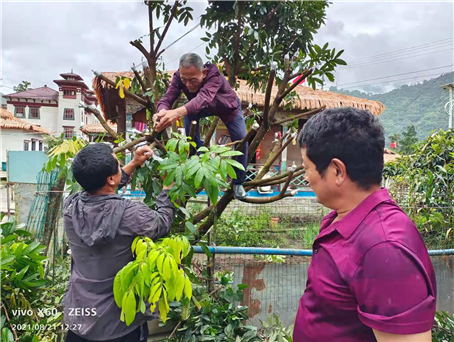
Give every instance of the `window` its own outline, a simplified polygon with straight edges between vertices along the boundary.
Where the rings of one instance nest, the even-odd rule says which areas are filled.
[[[31,149],[32,151],[36,151],[36,140],[32,139],[31,144]]]
[[[76,97],[76,91],[72,90],[63,90],[63,97],[66,98],[71,98],[75,99]]]
[[[41,141],[43,140],[39,141],[39,151],[43,151],[43,141]]]
[[[15,107],[15,117],[20,118],[25,118],[25,107]]]
[[[40,117],[40,108],[38,107],[30,107],[29,112],[29,118],[32,119],[39,119]]]
[[[29,149],[29,141],[25,140],[24,141],[24,151],[28,151]]]
[[[64,135],[66,139],[72,139],[74,134],[74,127],[64,127]]]
[[[66,109],[65,107],[64,112],[64,119],[67,120],[74,120],[74,109]]]

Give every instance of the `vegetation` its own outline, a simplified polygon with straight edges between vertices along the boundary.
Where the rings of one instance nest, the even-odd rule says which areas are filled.
[[[394,187],[408,189],[409,193],[405,198],[404,204],[410,216],[421,231],[426,243],[429,248],[441,248],[452,245],[454,241],[454,205],[454,129],[446,131],[440,130],[432,134],[425,140],[418,144],[413,155],[402,158],[395,163],[388,164],[385,168],[385,176],[389,177],[395,181]]]
[[[13,87],[14,92],[21,92],[26,91],[32,88],[30,88],[31,83],[27,81],[22,81],[21,83],[16,86]]]
[[[444,107],[449,99],[449,93],[440,87],[453,82],[454,72],[449,72],[438,77],[415,84],[411,85],[404,85],[387,93],[377,94],[367,93],[356,90],[337,89],[331,86],[330,91],[341,93],[371,100],[375,100],[379,101],[385,105],[386,109],[379,118],[385,129],[386,136],[402,133],[409,125],[414,125],[419,140],[424,139],[428,136],[431,131],[441,129],[448,130],[448,119]]]
[[[393,134],[389,136],[390,141],[396,143],[396,147],[395,151],[400,154],[405,155],[409,155],[415,153],[415,146],[418,142],[417,135],[414,125],[410,125],[405,132],[402,132],[402,139],[399,134]]]
[[[45,275],[45,268],[46,258],[43,252],[46,247],[33,238],[31,233],[25,230],[25,225],[16,223],[13,217],[4,222],[2,215],[1,233],[1,339],[6,342],[15,341],[18,337],[22,341],[30,341],[35,342],[39,340],[45,342],[57,341],[61,337],[62,321],[62,308],[61,303],[69,275],[68,263],[56,268],[53,279]]]

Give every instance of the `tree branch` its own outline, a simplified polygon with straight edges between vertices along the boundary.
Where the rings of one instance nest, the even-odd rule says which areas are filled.
[[[114,138],[116,140],[118,137],[117,132],[114,131],[108,124],[104,119],[102,115],[97,109],[93,107],[87,106],[84,104],[82,104],[82,106],[85,110],[90,112],[94,114],[108,134]]]
[[[178,8],[179,1],[175,1],[175,2],[171,10],[170,18],[169,19],[166,24],[166,25],[157,45],[155,50],[154,50],[156,54],[156,58],[157,58],[166,50],[162,50],[161,52],[159,52],[159,48],[161,47],[163,41],[172,22],[175,16],[177,8]]]
[[[255,179],[262,179],[268,172],[270,168],[285,148],[289,145],[291,141],[290,136],[290,131],[289,131],[279,139],[279,143],[275,145],[266,162],[262,169],[260,170]],[[284,140],[287,139],[286,141]]]
[[[294,196],[295,192],[293,191],[290,193],[286,194],[286,191],[293,177],[294,172],[290,171],[285,183],[281,191],[278,195],[267,198],[246,198],[241,201],[249,203],[255,203],[259,204],[268,203],[274,202],[286,197]]]
[[[280,184],[286,181],[284,176],[283,178],[272,181],[269,181],[270,178],[264,179],[262,179],[259,181],[258,182],[262,181],[263,183],[256,185],[252,187],[246,187],[245,189],[248,191],[253,188],[255,188],[261,186],[268,186]],[[300,171],[294,173],[293,178],[294,179],[301,175],[302,175],[306,172],[304,170],[300,170]],[[285,174],[288,175],[288,173]]]
[[[289,118],[274,122],[273,124],[277,125],[281,125],[287,122],[292,121],[296,119],[314,114],[316,114],[326,109],[326,105],[321,107],[304,113],[298,114],[290,118]]]
[[[135,47],[144,55],[147,60],[148,62],[151,56],[150,54],[142,44],[143,43],[139,43],[141,42],[137,40],[135,41],[130,41],[130,44]]]
[[[137,102],[145,106],[149,105],[148,104],[147,101],[140,97],[132,93],[125,89],[124,90],[124,94]],[[95,73],[96,76],[108,84],[115,88],[116,86],[115,82],[112,81],[100,73]]]
[[[257,131],[253,128],[251,128],[247,133],[245,137],[239,142],[235,149],[235,150],[240,151],[242,150],[245,145],[250,139]]]
[[[242,29],[241,25],[242,13],[242,2],[238,1],[236,4],[239,6],[237,18],[238,24],[238,26],[236,34],[235,48],[233,57],[234,61],[233,69],[235,74],[238,74],[239,66],[240,68],[239,61],[239,51],[240,37]]]
[[[205,136],[205,140],[204,141],[203,146],[208,147],[210,143],[210,141],[217,127],[217,125],[220,119],[218,116],[215,116]]]
[[[265,95],[265,103],[263,115],[264,118],[263,121],[265,128],[269,129],[269,112],[271,93],[276,73],[276,69],[272,69],[270,73],[270,74]]]
[[[135,65],[131,68],[142,89],[142,90],[145,94],[147,91],[147,89],[141,77],[140,76],[139,72],[136,70]]]
[[[299,83],[294,83],[288,88],[278,97],[274,100],[279,102],[277,103],[280,104],[280,103],[285,97],[286,96],[297,87]],[[312,73],[312,70],[306,70],[302,73],[303,79],[304,79]]]
[[[272,177],[264,179],[255,180],[246,182],[244,184],[245,187],[254,187],[276,181],[281,180],[289,176],[290,171],[286,172],[286,173]],[[298,172],[303,171],[304,174],[304,168],[301,164],[300,166],[296,168],[294,172],[294,176],[301,174]]]
[[[157,50],[154,50],[154,42],[153,15],[153,10],[151,4],[153,2],[149,1],[148,4],[148,11],[149,23],[150,41],[150,52],[148,55],[148,56],[155,55]]]
[[[6,318],[11,328],[15,338],[15,341],[18,341],[18,337],[16,331],[10,321],[10,319],[8,313],[6,309],[6,306],[2,303],[3,308],[6,316]]]

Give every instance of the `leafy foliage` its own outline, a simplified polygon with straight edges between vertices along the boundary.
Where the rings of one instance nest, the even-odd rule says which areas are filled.
[[[183,321],[181,328],[177,329],[175,336],[168,341],[192,342],[201,341],[225,341],[229,342],[244,341],[259,341],[257,334],[257,327],[242,323],[248,319],[246,307],[237,304],[243,300],[243,291],[247,286],[242,284],[238,285],[236,292],[232,287],[228,286],[228,279],[223,277],[221,281],[223,288],[216,293],[211,295],[201,290],[197,292],[197,296],[201,298],[198,305],[191,305],[188,313],[181,307],[177,306],[172,315],[172,319],[176,321]]]
[[[44,270],[43,261],[47,258],[39,254],[46,248],[31,238],[32,234],[24,229],[25,224],[17,225],[15,220],[12,216],[9,221],[1,223],[1,261],[2,303],[7,305],[10,310],[19,308],[26,309],[31,309],[29,298],[37,296],[37,289],[44,286],[47,282],[43,279],[44,275]]]
[[[449,240],[454,241],[454,234],[453,230],[454,222],[454,129],[446,131],[440,130],[432,134],[425,140],[419,143],[414,154],[401,159],[387,168],[386,173],[399,183],[405,183],[409,190],[408,199],[409,213],[418,227],[422,232],[428,246],[443,247]]]
[[[16,86],[13,87],[14,92],[23,92],[29,90],[30,88],[31,83],[27,81],[22,81],[21,83]]]
[[[195,197],[197,193],[204,187],[212,203],[217,203],[218,198],[222,188],[230,188],[226,180],[228,175],[235,180],[236,176],[233,166],[243,170],[245,168],[235,160],[229,157],[243,154],[238,151],[233,151],[228,147],[215,145],[209,148],[201,147],[197,150],[198,154],[190,156],[191,148],[195,148],[195,143],[190,141],[190,139],[173,132],[173,137],[166,143],[167,155],[158,167],[158,163],[150,161],[137,174],[137,178],[142,186],[147,195],[145,203],[154,203],[152,197],[159,193],[162,186],[159,180],[150,180],[147,175],[152,174],[158,171],[164,180],[163,184],[168,186],[174,182],[176,183],[169,192],[169,195],[174,202],[186,203],[189,197]]]
[[[408,126],[406,131],[401,133],[403,137],[401,139],[399,134],[394,134],[389,137],[391,141],[396,143],[396,152],[405,155],[409,155],[415,152],[415,146],[418,142],[417,135],[414,125]]]
[[[86,146],[86,141],[75,137],[71,139],[64,139],[63,135],[59,138],[52,139],[52,147],[47,151],[48,159],[43,167],[43,171],[50,172],[55,169],[59,171],[59,178],[65,178],[66,183],[70,191],[74,192],[81,189],[79,185],[74,178],[71,170],[72,160],[78,152]]]
[[[432,330],[432,341],[437,342],[454,341],[454,317],[445,312],[441,312],[437,312],[435,317],[436,323]]]
[[[328,50],[326,45],[322,48],[316,45],[312,45],[313,36],[324,22],[326,9],[329,3],[325,1],[307,2],[270,2],[240,1],[224,2],[212,1],[201,20],[202,26],[209,29],[216,25],[218,30],[214,33],[206,32],[206,37],[201,39],[208,43],[206,50],[208,56],[212,48],[218,48],[218,53],[213,59],[214,64],[223,62],[231,85],[235,85],[236,77],[245,79],[257,89],[265,85],[269,74],[270,62],[276,61],[279,69],[284,70],[285,56],[289,54],[296,57],[292,69],[301,71],[311,67],[317,66],[315,71],[308,80],[309,84],[314,86],[316,82],[322,82],[318,77],[324,72],[330,80],[335,78],[331,72],[335,64],[346,64],[338,58],[342,53]],[[322,61],[330,61],[319,68]]]
[[[276,342],[274,341],[283,342],[293,342],[293,324],[289,327],[285,327],[279,320],[279,318],[276,314],[272,314],[268,321],[261,321],[262,327],[260,334],[264,336],[265,340],[268,342]]]
[[[191,272],[183,263],[183,259],[188,256],[191,250],[189,242],[184,236],[173,236],[154,243],[149,237],[136,237],[132,245],[132,252],[136,255],[136,259],[128,264],[118,272],[114,280],[114,295],[116,304],[122,309],[120,319],[128,325],[133,322],[137,312],[145,313],[146,307],[146,300],[150,305],[150,310],[154,311],[158,305],[161,320],[165,323],[170,310],[169,302],[176,300],[186,299],[185,304],[188,305],[192,297],[192,284],[186,272]]]

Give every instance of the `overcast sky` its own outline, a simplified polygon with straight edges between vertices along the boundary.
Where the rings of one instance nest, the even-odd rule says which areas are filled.
[[[93,77],[91,70],[106,71],[128,71],[133,63],[139,64],[143,55],[128,43],[147,33],[148,18],[145,5],[141,2],[22,2],[3,2],[1,15],[2,31],[1,48],[2,52],[1,75],[5,93],[13,92],[12,87],[24,80],[29,80],[34,88],[46,85],[58,89],[53,80],[60,78],[58,74],[72,70],[82,76],[89,86]],[[453,23],[454,7],[453,1],[435,2],[347,2],[333,1],[327,12],[326,26],[322,27],[314,40],[321,44],[328,42],[331,46],[345,50],[344,58],[350,65],[336,71],[336,82],[341,87],[378,92],[388,91],[403,84],[434,77],[438,74],[453,71],[453,45],[454,27]],[[165,52],[163,56],[169,70],[177,68],[180,54],[196,48],[194,52],[204,55],[205,47],[200,40],[204,32],[199,27]],[[168,45],[198,23],[198,19],[207,5],[207,1],[189,2],[194,11],[194,21],[185,26],[173,24],[163,45]]]

